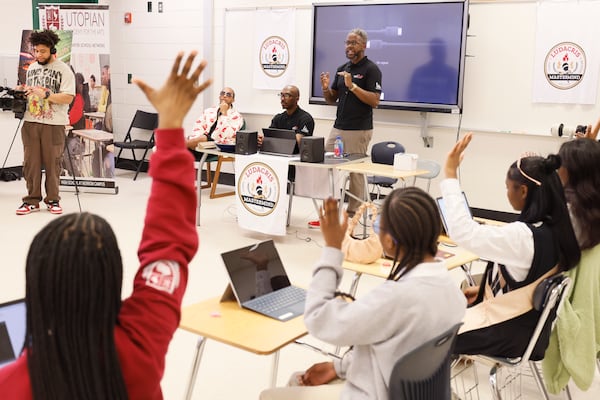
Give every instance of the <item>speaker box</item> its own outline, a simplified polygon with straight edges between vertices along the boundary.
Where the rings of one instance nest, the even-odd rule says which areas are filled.
[[[305,136],[301,138],[300,147],[300,157],[302,162],[318,163],[324,161],[324,137]]]
[[[257,131],[242,131],[244,130],[236,132],[236,137],[235,154],[239,154],[246,155],[253,154],[257,153],[258,149],[258,135]]]

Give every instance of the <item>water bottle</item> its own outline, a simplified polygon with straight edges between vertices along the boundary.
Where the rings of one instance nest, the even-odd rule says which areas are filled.
[[[341,136],[337,136],[334,143],[334,157],[337,158],[343,158],[344,152],[344,145]]]

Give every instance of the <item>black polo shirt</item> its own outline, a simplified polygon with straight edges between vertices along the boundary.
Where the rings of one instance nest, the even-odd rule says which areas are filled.
[[[351,92],[345,85],[343,76],[338,76],[338,72],[346,71],[352,73],[352,81],[362,89],[380,94],[382,90],[382,75],[379,67],[365,56],[356,65],[350,61],[338,67],[332,84],[331,89],[336,90],[338,94],[338,100],[336,118],[334,127],[341,130],[368,130],[373,129],[373,110],[371,106],[363,102]]]
[[[307,112],[298,107],[290,116],[286,110],[281,113],[274,116],[270,124],[270,128],[286,129],[293,130],[305,136],[312,136],[314,129],[314,118]]]

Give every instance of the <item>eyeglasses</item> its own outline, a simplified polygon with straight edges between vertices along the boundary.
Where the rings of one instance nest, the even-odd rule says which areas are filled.
[[[293,94],[287,93],[278,93],[277,96],[281,98],[289,99],[295,96],[291,95]]]
[[[542,184],[540,181],[533,178],[524,172],[521,167],[521,162],[522,158],[519,158],[517,161],[517,168],[522,175],[527,179],[534,183],[538,186],[541,186]]]
[[[353,40],[348,40],[344,41],[345,46],[355,46],[362,43],[362,42],[357,41]]]
[[[231,92],[220,91],[220,96],[223,96],[231,98],[235,95]]]

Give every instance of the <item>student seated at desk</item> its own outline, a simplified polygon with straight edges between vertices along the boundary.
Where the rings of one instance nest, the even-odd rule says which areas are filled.
[[[153,179],[138,256],[140,265],[133,283],[133,294],[121,301],[122,261],[115,235],[107,221],[90,213],[73,213],[54,220],[40,231],[32,242],[26,262],[26,289],[27,325],[24,351],[16,361],[0,369],[0,391],[2,399],[162,399],[160,383],[165,367],[165,356],[174,333],[179,324],[181,304],[187,283],[188,265],[199,246],[195,223],[196,198],[194,186],[195,178],[193,159],[185,147],[182,125],[183,119],[196,98],[211,82],[197,83],[205,62],[192,69],[196,52],[192,52],[182,66],[182,52],[177,56],[169,78],[160,89],[153,89],[142,81],[134,80],[160,115],[156,138],[158,151],[152,155],[150,174]],[[172,207],[166,198],[176,201],[182,209]]]
[[[479,255],[482,259],[489,260],[481,287],[467,287],[465,294],[470,304],[474,306],[469,308],[455,344],[455,354],[475,354],[508,357],[517,357],[523,354],[539,317],[539,312],[530,308],[523,314],[516,314],[506,319],[479,324],[473,321],[485,307],[486,299],[508,293],[532,283],[557,266],[558,272],[572,269],[579,261],[580,253],[569,217],[564,194],[556,169],[560,166],[560,158],[555,156],[543,157],[523,157],[512,164],[508,170],[506,179],[507,197],[512,207],[520,213],[518,221],[501,226],[481,225],[471,219],[467,214],[464,197],[457,179],[457,171],[465,151],[472,138],[470,133],[459,140],[448,154],[445,166],[446,179],[441,182],[441,191],[445,203],[449,237],[459,245]],[[548,339],[547,331],[540,339],[532,356],[538,359],[542,358]],[[490,288],[493,295],[486,293],[486,286]]]
[[[343,295],[339,296],[337,290],[343,275],[342,265],[344,256],[340,249],[347,227],[347,214],[340,224],[338,201],[330,198],[325,201],[320,213],[320,223],[326,246],[314,270],[306,301],[304,320],[310,334],[326,342],[341,346],[355,345],[338,361],[317,364],[298,376],[298,386],[266,390],[261,395],[261,400],[286,399],[336,399],[340,398],[384,400],[388,398],[389,379],[395,362],[410,351],[444,332],[462,320],[466,306],[466,300],[451,278],[444,261],[436,258],[438,236],[441,230],[440,216],[434,200],[423,190],[413,187],[393,190],[385,199],[376,228],[385,253],[393,258],[393,266],[387,280],[370,292],[351,302]],[[338,378],[346,379],[344,384],[323,385]]]

